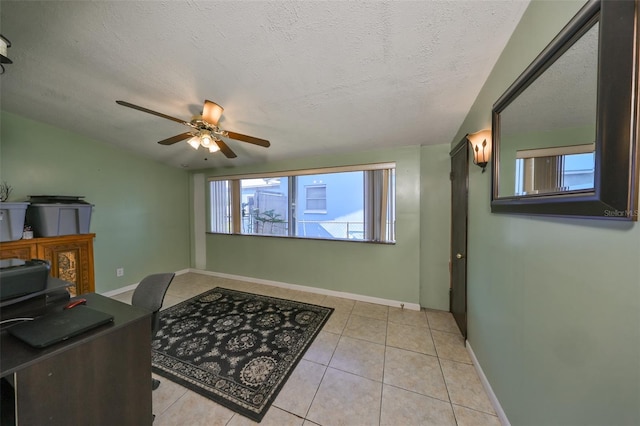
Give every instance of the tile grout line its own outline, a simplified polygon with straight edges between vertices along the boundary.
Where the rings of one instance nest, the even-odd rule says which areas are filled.
[[[342,331],[338,336],[338,341],[332,352],[331,356],[327,362],[325,369],[320,380],[309,405],[306,411],[304,416],[303,423],[307,420],[316,424],[318,424],[308,418],[309,413],[314,402],[316,398],[320,387],[326,375],[329,368],[330,363],[334,356],[341,338],[342,336]],[[334,332],[330,334],[335,334]],[[335,307],[334,310],[335,313]]]
[[[451,395],[449,389],[449,388],[445,374],[442,365],[440,358],[441,357],[437,357],[438,361],[438,362],[445,386],[446,392],[447,390],[447,395],[449,400],[449,404],[451,408],[454,418],[455,421],[458,426],[458,420],[455,414],[455,410],[453,408],[453,403],[451,399]]]
[[[453,406],[455,406],[463,408],[481,414],[493,417],[496,417],[499,421],[499,416],[498,416],[495,414],[488,413],[484,411],[474,408],[459,404],[454,404],[452,403]],[[455,414],[455,409],[454,412]]]
[[[429,325],[429,335],[432,341],[438,362],[447,394],[449,406],[450,406],[454,419],[455,423],[459,426],[457,416],[456,418],[455,411],[453,408],[453,404],[449,390],[449,388],[444,372],[439,352],[434,340],[433,339],[433,334],[434,329],[432,328],[426,310],[424,315],[427,317],[427,321]]]
[[[382,426],[382,414],[384,394],[385,381],[386,365],[387,341],[388,332],[389,326],[389,320],[387,320],[387,324],[385,336],[385,342],[383,356],[383,366],[381,390],[380,402],[379,415],[379,419],[378,424]]]

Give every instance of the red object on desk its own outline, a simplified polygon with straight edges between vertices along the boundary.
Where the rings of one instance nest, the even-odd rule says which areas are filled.
[[[80,305],[85,305],[87,302],[87,300],[83,298],[79,298],[81,299],[76,299],[69,302],[63,309],[70,309]]]

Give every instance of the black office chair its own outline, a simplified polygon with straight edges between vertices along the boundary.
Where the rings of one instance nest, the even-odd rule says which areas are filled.
[[[172,273],[159,273],[150,275],[142,279],[134,291],[131,304],[135,306],[141,307],[152,311],[152,321],[151,325],[152,331],[152,339],[159,328],[159,312],[161,307],[167,290],[176,274]],[[160,381],[152,378],[152,390],[157,389],[160,384]]]

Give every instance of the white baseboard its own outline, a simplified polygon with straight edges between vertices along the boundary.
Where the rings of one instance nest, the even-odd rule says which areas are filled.
[[[175,271],[176,275],[181,275],[189,272],[248,282],[273,286],[283,288],[290,289],[331,296],[344,298],[359,301],[419,311],[421,305],[414,303],[404,302],[362,295],[319,288],[268,280],[215,272],[191,268]],[[130,285],[106,292],[100,294],[109,297],[114,296],[135,289],[139,283],[135,283]]]
[[[135,283],[130,285],[113,290],[101,293],[100,294],[107,297],[110,297],[133,290],[137,287],[139,283]]]
[[[359,301],[384,305],[418,311],[420,310],[420,305],[415,303],[404,302],[374,297],[356,294],[325,289],[281,282],[242,276],[195,269],[188,270],[190,272],[219,277],[254,283],[267,285],[284,288],[331,296],[344,298]]]
[[[113,290],[101,293],[100,294],[107,297],[110,297],[133,290],[138,286],[139,282],[133,284]],[[190,269],[184,269],[175,272],[176,275],[181,275],[190,272]]]
[[[503,426],[511,426],[510,423],[495,394],[474,353],[468,340],[466,342],[466,347],[475,368],[482,384],[500,421]]]

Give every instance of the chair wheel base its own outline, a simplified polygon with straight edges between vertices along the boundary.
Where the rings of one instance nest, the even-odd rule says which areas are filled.
[[[152,390],[156,390],[160,385],[160,381],[156,379],[152,379]]]

